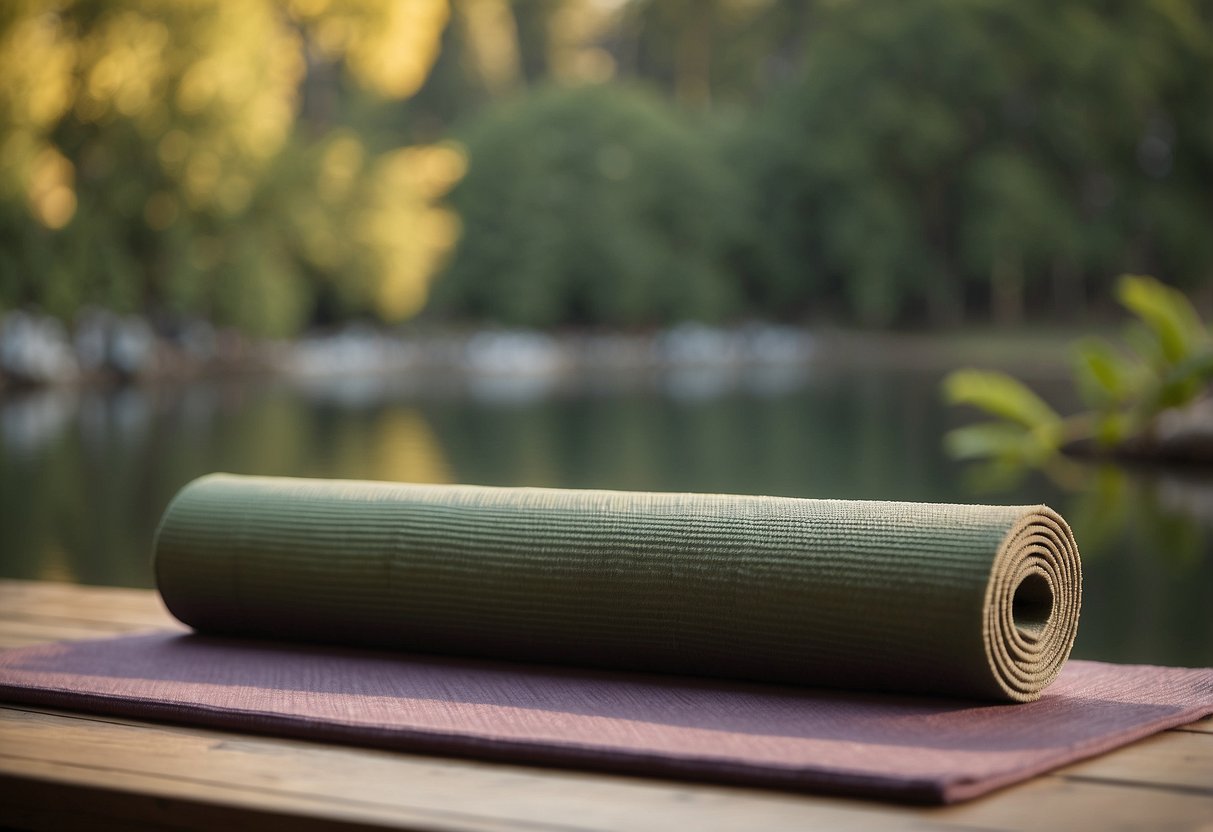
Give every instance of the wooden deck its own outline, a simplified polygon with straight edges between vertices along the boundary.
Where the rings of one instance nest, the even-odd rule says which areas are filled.
[[[449,759],[244,735],[27,707],[0,705],[0,827],[89,830],[172,827],[178,829],[268,829],[391,828],[437,830],[690,830],[853,829],[975,830],[1188,829],[1213,830],[1213,718],[1167,732],[1103,757],[1069,767],[971,803],[942,808],[921,808],[757,790]],[[0,648],[176,626],[151,592],[0,580]]]

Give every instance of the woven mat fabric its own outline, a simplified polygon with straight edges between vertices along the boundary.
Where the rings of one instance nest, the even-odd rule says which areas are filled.
[[[1065,520],[1046,506],[980,506],[355,482],[210,475],[187,485],[167,508],[154,545],[158,588],[169,610],[194,630],[31,647],[0,653],[0,699],[241,730],[404,749],[921,801],[959,801],[1213,712],[1213,671],[1067,662],[1078,624],[1082,578],[1077,546]]]
[[[406,484],[211,475],[188,485],[168,507],[154,549],[157,584],[170,611],[201,632],[796,684],[1030,701],[1055,678],[1071,649],[1078,621],[1082,581],[1077,549],[1066,521],[1045,506],[1009,507]]]
[[[890,694],[867,694],[649,674],[602,671],[160,632],[98,641],[44,645],[0,652],[0,699],[246,731],[414,751],[739,783],[918,802],[951,802],[965,799],[1213,712],[1213,671],[1072,662],[1035,703],[1005,704]]]

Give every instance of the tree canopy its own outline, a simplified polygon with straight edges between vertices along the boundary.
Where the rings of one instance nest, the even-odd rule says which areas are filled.
[[[539,327],[563,323],[602,323],[625,327],[686,318],[718,319],[736,308],[739,299],[724,260],[739,185],[704,133],[696,131],[653,96],[637,90],[597,84],[591,87],[551,88],[503,104],[479,120],[465,137],[471,168],[452,194],[452,205],[463,219],[463,239],[437,289],[438,312]]]
[[[411,0],[390,4],[341,0],[164,3],[152,0],[18,1],[0,14],[0,305],[34,302],[68,319],[85,304],[166,316],[193,314],[262,334],[290,334],[310,320],[324,295],[345,314],[368,310],[395,321],[419,310],[438,257],[454,241],[454,218],[433,203],[462,171],[462,154],[445,147],[401,149],[390,137],[374,136],[327,122],[321,86],[340,84],[391,100],[413,93],[427,76],[447,14],[446,0]]]
[[[1213,80],[1213,30],[1206,9],[1193,2],[1060,3],[926,0],[915,3],[849,3],[823,8],[798,81],[779,93],[735,152],[751,169],[753,209],[767,230],[752,246],[759,305],[835,303],[863,321],[879,324],[923,312],[936,322],[952,321],[984,301],[995,319],[1018,320],[1027,304],[1072,314],[1093,287],[1102,293],[1121,270],[1153,270],[1189,288],[1209,285],[1213,269]]]
[[[272,336],[357,317],[396,323],[427,309],[434,318],[536,325],[646,326],[675,320],[761,317],[885,326],[1077,317],[1125,271],[1157,274],[1207,304],[1213,295],[1213,7],[1198,0],[948,0],[781,3],[765,0],[630,0],[614,6],[586,0],[400,0],[251,0],[247,2],[132,0],[13,0],[0,8],[0,309],[33,306],[69,320],[84,306],[99,305],[168,322],[194,316]]]

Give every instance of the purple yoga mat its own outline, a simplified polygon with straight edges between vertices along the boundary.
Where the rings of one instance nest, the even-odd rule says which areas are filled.
[[[96,641],[43,645],[0,652],[0,700],[164,720],[236,730],[426,752],[663,775],[911,801],[957,802],[1213,713],[1213,671],[1072,661],[1038,701],[1026,704],[992,704],[934,698],[849,693],[688,678],[282,644],[161,632]]]

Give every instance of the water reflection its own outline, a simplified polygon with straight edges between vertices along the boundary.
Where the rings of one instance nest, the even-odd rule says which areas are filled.
[[[436,482],[762,493],[801,496],[967,502],[1050,503],[1074,524],[1086,565],[1086,593],[1077,655],[1111,660],[1213,665],[1213,618],[1207,611],[1213,574],[1213,480],[1169,472],[1133,473],[1109,466],[1075,467],[1059,472],[999,472],[982,482],[943,455],[939,439],[954,418],[939,402],[937,373],[899,371],[851,373],[797,368],[705,374],[702,368],[656,371],[649,377],[604,371],[576,382],[535,384],[485,375],[464,380],[340,376],[296,382],[262,380],[152,388],[8,395],[0,403],[0,575],[133,586],[151,585],[148,555],[156,520],[173,493],[189,479],[210,471]]]
[[[75,397],[71,392],[63,390],[50,390],[6,402],[0,401],[0,434],[5,454],[20,455],[35,454],[47,443],[52,441],[62,433],[76,406]]]

